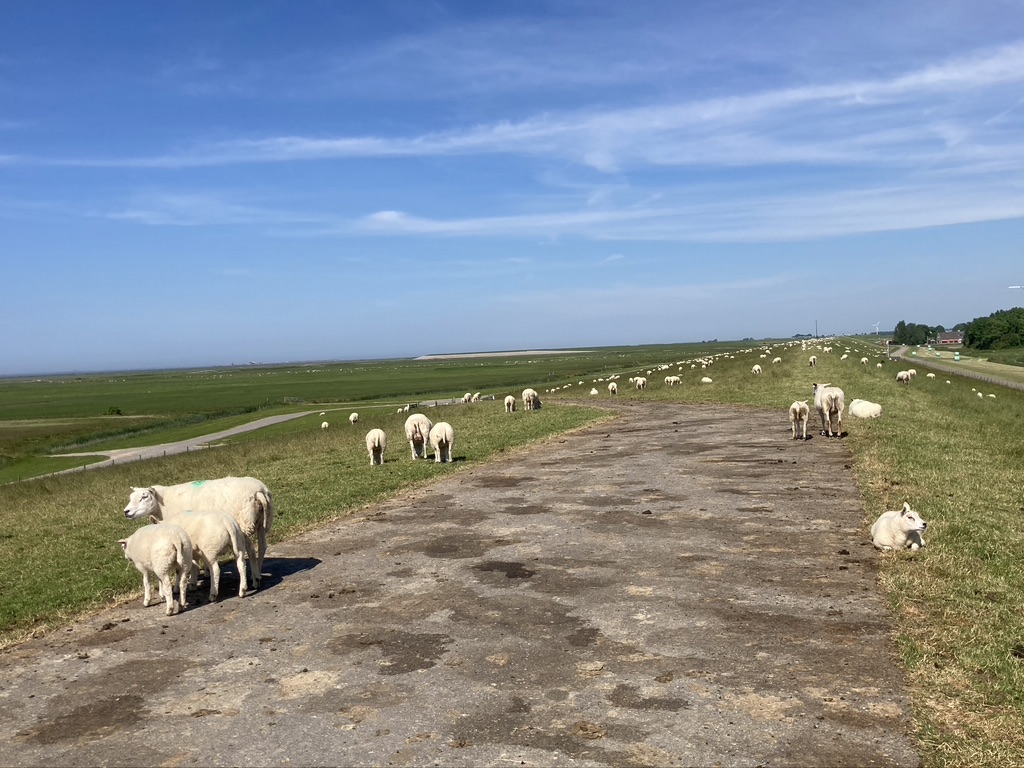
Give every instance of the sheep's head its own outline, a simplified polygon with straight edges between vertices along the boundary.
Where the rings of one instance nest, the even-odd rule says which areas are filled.
[[[124,511],[125,517],[129,519],[137,519],[150,516],[162,517],[159,503],[155,490],[151,488],[145,488],[133,487],[129,502]]]
[[[923,531],[927,529],[927,524],[910,506],[908,502],[905,502],[900,513],[900,528],[905,531]]]

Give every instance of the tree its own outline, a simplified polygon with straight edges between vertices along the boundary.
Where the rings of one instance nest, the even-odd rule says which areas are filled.
[[[1024,346],[1024,308],[1018,308],[1007,310],[1000,310],[986,317],[976,318],[968,324],[965,330],[964,345],[978,350],[1001,349]]]

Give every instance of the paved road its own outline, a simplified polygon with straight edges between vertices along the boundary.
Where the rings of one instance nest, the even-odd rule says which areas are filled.
[[[903,678],[891,640],[891,621],[877,590],[879,554],[872,549],[846,446],[841,440],[791,441],[788,421],[775,411],[664,404],[619,405],[623,417],[474,467],[270,549],[262,591],[240,600],[232,574],[224,577],[219,604],[198,603],[174,618],[136,600],[0,653],[0,765],[607,766],[672,765],[917,765]]]

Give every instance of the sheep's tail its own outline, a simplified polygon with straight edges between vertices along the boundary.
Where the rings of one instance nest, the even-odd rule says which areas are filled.
[[[192,543],[187,539],[179,541],[175,541],[174,545],[175,555],[175,561],[180,573],[189,573],[192,567],[193,555]]]
[[[255,500],[260,510],[263,520],[263,529],[268,531],[272,523],[274,514],[272,498],[272,493],[268,490],[259,490],[255,495]]]

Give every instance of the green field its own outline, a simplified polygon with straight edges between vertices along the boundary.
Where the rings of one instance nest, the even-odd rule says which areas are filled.
[[[121,513],[130,486],[236,474],[257,475],[272,487],[279,512],[272,542],[444,473],[456,472],[524,444],[607,416],[596,407],[609,399],[603,378],[618,372],[620,400],[723,403],[776,410],[783,426],[792,400],[812,400],[811,382],[831,381],[853,397],[882,403],[884,417],[866,422],[846,417],[846,441],[865,507],[864,536],[876,514],[908,501],[929,523],[926,550],[883,555],[880,588],[894,613],[897,646],[907,670],[920,748],[927,765],[1024,765],[1024,502],[1024,393],[948,374],[927,380],[923,366],[910,386],[895,384],[895,372],[913,364],[888,362],[869,339],[835,340],[832,353],[773,345],[771,353],[745,343],[604,349],[531,358],[489,358],[423,363],[403,361],[85,377],[63,382],[0,381],[0,445],[13,462],[27,462],[52,446],[123,445],[132,441],[165,442],[166,434],[200,434],[277,410],[316,410],[312,416],[238,438],[225,448],[0,486],[0,623],[7,643],[138,592],[138,578],[113,543],[126,533]],[[373,425],[399,435],[404,418],[395,405],[459,396],[468,391],[499,395],[497,400],[433,410],[456,425],[456,464],[445,466],[410,461],[404,443],[393,443],[382,471],[369,472],[362,437]],[[541,411],[504,417],[500,395],[538,388],[545,405]],[[41,561],[78,563],[57,581],[36,566]],[[643,393],[629,387],[627,378],[645,374],[650,382]],[[346,417],[352,409],[361,412],[360,426],[350,429]],[[331,429],[320,430],[320,410],[330,411]],[[720,354],[706,370],[692,358]],[[662,382],[669,373],[681,376],[682,384],[670,388]],[[818,367],[808,368],[807,356],[818,355]],[[765,370],[761,376],[750,375],[754,362]],[[122,416],[107,417],[109,407],[120,408]]]

